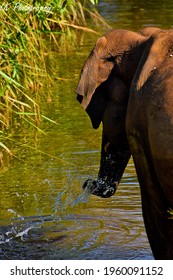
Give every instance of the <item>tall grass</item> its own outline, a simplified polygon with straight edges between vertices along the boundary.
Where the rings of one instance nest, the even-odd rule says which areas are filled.
[[[0,6],[0,28],[1,32],[0,43],[0,148],[11,154],[10,150],[5,143],[4,132],[8,132],[8,130],[15,127],[15,123],[20,123],[25,122],[35,127],[39,130],[39,124],[43,118],[49,120],[41,112],[41,108],[40,104],[42,99],[50,100],[50,92],[46,87],[51,81],[51,76],[47,68],[46,59],[48,55],[48,46],[47,41],[52,40],[60,48],[67,40],[69,45],[70,38],[74,39],[76,34],[73,30],[82,30],[92,32],[94,31],[86,26],[88,17],[93,20],[102,22],[102,19],[93,7],[97,0],[85,0],[81,1],[69,0],[50,0],[44,1],[40,0],[24,1],[4,1]],[[43,92],[47,93],[46,97]],[[44,87],[46,90],[42,90]],[[42,97],[40,94],[42,91]]]

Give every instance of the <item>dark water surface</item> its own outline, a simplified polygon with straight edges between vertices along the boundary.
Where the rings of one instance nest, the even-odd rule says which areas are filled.
[[[85,35],[78,49],[69,51],[66,56],[52,52],[51,57],[51,66],[54,70],[55,77],[61,77],[51,86],[52,96],[52,102],[51,106],[45,105],[45,115],[57,121],[58,125],[43,123],[46,135],[39,134],[32,130],[24,133],[19,129],[13,139],[22,141],[23,145],[20,154],[20,160],[15,159],[1,170],[0,175],[1,194],[0,201],[0,259],[153,259],[146,235],[142,217],[139,185],[136,176],[132,160],[128,164],[121,183],[115,195],[108,199],[103,199],[82,193],[81,185],[88,177],[93,178],[97,176],[100,156],[101,134],[101,129],[93,130],[88,117],[76,100],[74,92],[78,79],[79,72],[96,39],[95,35]],[[145,26],[152,25],[163,27],[172,27],[173,17],[173,4],[169,1],[108,1],[100,1],[99,8],[101,13],[113,27],[130,29],[135,30]],[[36,149],[26,150],[26,145],[37,148]],[[13,149],[18,149],[16,141]],[[42,151],[41,155],[38,150]]]

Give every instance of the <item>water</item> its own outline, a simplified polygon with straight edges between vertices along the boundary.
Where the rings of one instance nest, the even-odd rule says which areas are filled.
[[[152,257],[145,234],[142,218],[140,201],[139,188],[132,161],[131,161],[127,169],[122,182],[118,189],[117,194],[109,199],[101,199],[97,197],[91,196],[87,193],[81,191],[81,186],[83,179],[82,175],[77,175],[75,171],[66,177],[66,181],[62,189],[58,186],[59,178],[51,180],[47,178],[43,181],[36,185],[29,182],[22,187],[22,181],[18,185],[18,191],[13,193],[12,204],[0,211],[7,214],[5,219],[1,220],[0,243],[0,253],[1,259],[147,259]],[[95,151],[92,155],[92,162],[94,157]],[[35,182],[35,178],[34,173],[32,177]],[[53,171],[55,177],[56,171]],[[38,186],[38,191],[35,190]]]
[[[44,115],[56,121],[57,125],[44,122],[42,128],[46,131],[46,135],[40,134],[31,129],[23,131],[22,127],[10,138],[16,141],[12,143],[13,150],[17,152],[20,159],[14,158],[5,163],[0,172],[1,195],[0,200],[0,259],[142,259],[153,259],[144,228],[141,207],[140,190],[133,163],[131,159],[126,169],[120,185],[115,195],[108,199],[102,199],[82,192],[82,183],[89,178],[96,178],[100,159],[101,128],[93,131],[89,118],[75,99],[74,91],[77,84],[79,73],[84,61],[92,48],[96,40],[96,35],[87,34],[77,50],[71,50],[65,56],[52,50],[50,62],[54,71],[54,75],[63,79],[55,81],[51,87],[52,95],[52,104],[43,104]],[[170,1],[147,1],[143,2],[135,1],[100,1],[99,8],[101,13],[113,27],[136,30],[149,25],[172,28],[173,6]],[[24,144],[19,151],[18,141]],[[26,146],[32,147],[29,151]]]

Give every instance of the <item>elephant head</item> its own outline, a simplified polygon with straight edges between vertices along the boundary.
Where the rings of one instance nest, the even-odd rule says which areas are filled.
[[[82,105],[88,114],[92,122],[93,128],[98,128],[101,122],[103,123],[102,143],[100,169],[96,180],[89,179],[84,183],[83,188],[89,188],[91,193],[103,197],[109,197],[114,194],[120,181],[131,154],[126,135],[125,123],[126,121],[126,113],[130,87],[148,38],[152,33],[158,30],[154,28],[142,29],[141,33],[137,33],[126,30],[118,30],[114,29],[98,39],[94,47],[86,61],[81,72],[80,79],[76,91],[78,100]]]

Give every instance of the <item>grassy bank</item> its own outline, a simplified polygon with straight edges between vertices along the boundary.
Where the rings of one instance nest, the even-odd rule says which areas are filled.
[[[81,30],[90,32],[94,32],[87,27],[87,20],[98,21],[103,21],[94,8],[97,1],[91,0],[82,1],[68,0],[62,0],[34,1],[4,1],[0,6],[0,26],[1,30],[0,47],[0,149],[12,155],[11,148],[5,143],[8,136],[8,132],[17,127],[22,123],[26,123],[33,126],[39,130],[39,125],[43,119],[49,120],[42,113],[40,103],[44,100],[45,102],[50,100],[50,92],[46,85],[50,85],[52,77],[47,67],[46,59],[48,55],[48,42],[51,41],[60,49],[66,42],[70,43],[74,42],[77,30]]]

